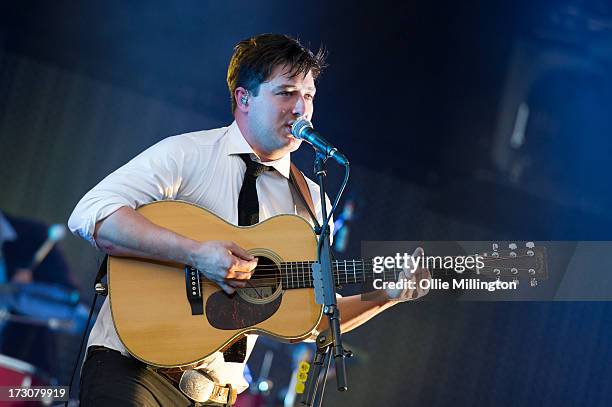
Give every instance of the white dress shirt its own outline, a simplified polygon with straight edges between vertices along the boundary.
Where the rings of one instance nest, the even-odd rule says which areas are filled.
[[[238,154],[250,153],[257,162],[257,157],[239,130],[238,125],[234,122],[228,127],[196,132],[166,138],[143,152],[104,179],[84,196],[76,206],[68,222],[69,229],[97,247],[93,237],[96,223],[104,219],[123,206],[137,208],[147,203],[160,200],[185,200],[206,208],[232,224],[238,224],[237,204],[246,166]],[[256,183],[260,208],[259,213],[260,221],[279,214],[296,214],[306,217],[305,209],[298,199],[294,200],[295,192],[289,185],[290,154],[278,160],[262,164],[274,167],[277,171],[267,171],[258,177]],[[229,383],[240,392],[249,387],[243,376],[244,363],[225,362],[220,351],[203,360],[201,368],[219,383]],[[111,315],[108,300],[105,300],[88,340],[88,345],[102,345],[128,355],[116,332]],[[322,221],[319,189],[317,184],[307,178],[308,185],[314,203],[318,220]],[[248,335],[247,359],[257,339],[257,335]],[[331,208],[327,199],[327,209]]]

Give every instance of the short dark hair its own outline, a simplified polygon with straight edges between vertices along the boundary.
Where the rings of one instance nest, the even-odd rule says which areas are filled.
[[[326,52],[322,46],[315,54],[297,40],[285,35],[275,34],[261,34],[241,41],[235,47],[228,67],[227,82],[231,97],[232,105],[232,113],[236,108],[236,101],[233,92],[239,87],[243,87],[257,97],[259,90],[259,85],[269,79],[275,66],[286,65],[291,76],[306,75],[310,70],[315,80],[326,66],[325,62]]]

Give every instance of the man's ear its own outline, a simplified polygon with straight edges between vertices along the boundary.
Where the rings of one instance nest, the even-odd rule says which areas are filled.
[[[247,113],[249,109],[249,99],[250,95],[248,90],[242,87],[237,87],[234,92],[234,96],[236,103],[236,108],[243,112]]]

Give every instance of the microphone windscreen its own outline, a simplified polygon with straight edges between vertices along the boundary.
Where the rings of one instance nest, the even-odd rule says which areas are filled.
[[[304,129],[309,128],[313,128],[312,123],[308,120],[302,117],[298,117],[291,127],[291,132],[294,137],[298,139],[303,139],[302,132]]]

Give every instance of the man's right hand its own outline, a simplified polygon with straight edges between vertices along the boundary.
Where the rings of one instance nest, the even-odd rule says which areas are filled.
[[[223,241],[210,241],[200,242],[175,233],[170,230],[154,224],[130,207],[122,207],[96,224],[94,237],[99,247],[108,254],[115,256],[126,256],[139,257],[188,264],[201,270],[208,279],[218,284],[226,293],[231,294],[238,288],[245,287],[251,275],[257,264],[257,259],[233,242]]]
[[[257,265],[258,259],[233,242],[227,241],[206,241],[201,244],[193,254],[193,260],[191,265],[203,272],[208,279],[216,283],[228,294],[232,294],[236,288],[241,288],[247,285],[247,280],[250,279],[253,271]]]

